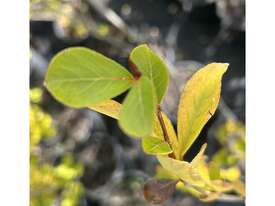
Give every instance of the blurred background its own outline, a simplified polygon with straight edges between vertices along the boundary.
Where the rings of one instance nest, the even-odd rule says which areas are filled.
[[[187,161],[191,161],[203,143],[208,142],[206,153],[221,169],[223,178],[235,182],[244,181],[245,173],[245,0],[30,0],[30,143],[30,200],[32,206],[141,206],[150,205],[143,199],[142,186],[149,179],[162,176],[157,160],[152,156],[144,154],[138,140],[127,137],[120,129],[115,120],[87,109],[74,109],[66,107],[53,99],[42,85],[49,61],[56,53],[65,48],[73,46],[86,46],[111,58],[128,68],[127,61],[130,51],[140,43],[148,43],[155,52],[159,54],[168,65],[170,72],[170,85],[166,96],[162,104],[163,109],[175,125],[179,95],[187,79],[201,66],[210,62],[228,62],[230,66],[223,79],[222,98],[217,112],[207,124],[185,157]],[[221,199],[208,203],[201,202],[189,192],[178,189],[164,205],[183,206],[201,206],[205,205],[222,206],[241,206],[245,203],[238,199]],[[123,94],[116,99],[121,102]]]

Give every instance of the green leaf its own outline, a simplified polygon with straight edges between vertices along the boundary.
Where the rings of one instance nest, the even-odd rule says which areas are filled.
[[[146,76],[151,80],[152,80],[157,96],[158,103],[160,103],[167,89],[169,80],[169,75],[168,70],[165,64],[160,57],[157,56],[146,44],[142,44],[133,49],[130,55],[130,60],[138,69],[142,74]]]
[[[221,85],[221,81],[223,74],[227,71],[228,64],[218,63],[213,63],[207,65],[195,73],[192,77],[187,83],[181,95],[178,110],[178,122],[177,126],[178,134],[178,138],[180,146],[180,153],[182,157],[193,143],[198,136],[203,127],[212,116],[216,110],[219,102],[220,97]]]
[[[146,76],[142,76],[139,80],[135,82],[135,84],[129,92],[124,101],[122,107],[119,119],[119,123],[122,129],[128,134],[135,137],[143,137],[148,136],[152,133],[153,129],[154,115],[156,111],[156,99],[154,89],[152,84],[150,80]]]
[[[163,155],[168,154],[174,151],[170,148],[170,147],[168,143],[164,141],[159,138],[153,137],[147,137],[142,139],[142,145],[144,152],[149,153],[147,154],[159,155]]]
[[[114,61],[90,49],[79,47],[66,49],[57,54],[50,63],[46,77],[45,84],[47,88],[55,98],[63,103],[73,107],[85,107],[114,97],[122,93],[131,87],[133,80],[132,75],[123,67]]]

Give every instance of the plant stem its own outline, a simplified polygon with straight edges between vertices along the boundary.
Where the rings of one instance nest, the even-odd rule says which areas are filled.
[[[138,69],[136,65],[132,62],[130,58],[128,59],[128,63],[132,71],[134,77],[137,81],[141,76],[141,73]]]
[[[166,128],[161,112],[161,108],[158,104],[157,111],[157,116],[161,126],[164,138],[164,139],[170,146],[172,148],[169,138],[168,133],[166,129]],[[173,151],[172,154],[171,152],[168,156],[175,159],[175,155]]]

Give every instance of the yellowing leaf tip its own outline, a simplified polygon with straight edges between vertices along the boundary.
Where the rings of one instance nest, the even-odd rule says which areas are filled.
[[[207,147],[207,143],[204,143],[201,148],[202,153],[204,153]]]
[[[213,62],[215,63],[211,63],[208,65],[206,66],[211,66],[215,67],[219,69],[222,69],[224,74],[224,72],[226,72],[229,66],[229,63],[223,63]]]
[[[131,57],[135,51],[141,49],[139,48],[143,48],[150,49],[148,45],[144,43],[145,44],[141,44],[137,46],[134,48],[133,49],[131,52],[130,57],[131,59]]]

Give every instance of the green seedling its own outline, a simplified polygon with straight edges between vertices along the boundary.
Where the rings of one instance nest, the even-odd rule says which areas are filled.
[[[219,104],[222,78],[228,67],[227,63],[211,63],[198,70],[187,82],[181,94],[178,109],[177,132],[175,131],[171,122],[165,113],[161,111],[161,104],[169,83],[169,72],[163,60],[150,49],[145,43],[133,49],[129,57],[130,72],[118,63],[90,49],[78,47],[66,49],[57,54],[50,63],[45,80],[45,85],[52,95],[59,101],[68,106],[76,108],[88,108],[117,119],[122,130],[127,134],[132,137],[141,139],[144,152],[151,155],[155,155],[170,181],[150,181],[144,185],[145,198],[150,202],[157,203],[163,203],[173,192],[173,187],[183,186],[187,190],[202,200],[208,201],[219,198],[222,193],[232,191],[235,185],[222,179],[217,175],[212,175],[212,167],[208,165],[204,152],[206,148],[206,143],[202,146],[201,150],[191,162],[184,161],[183,157],[194,142],[205,125],[214,114]],[[123,104],[111,99],[127,91]],[[167,191],[163,189],[168,186]]]

